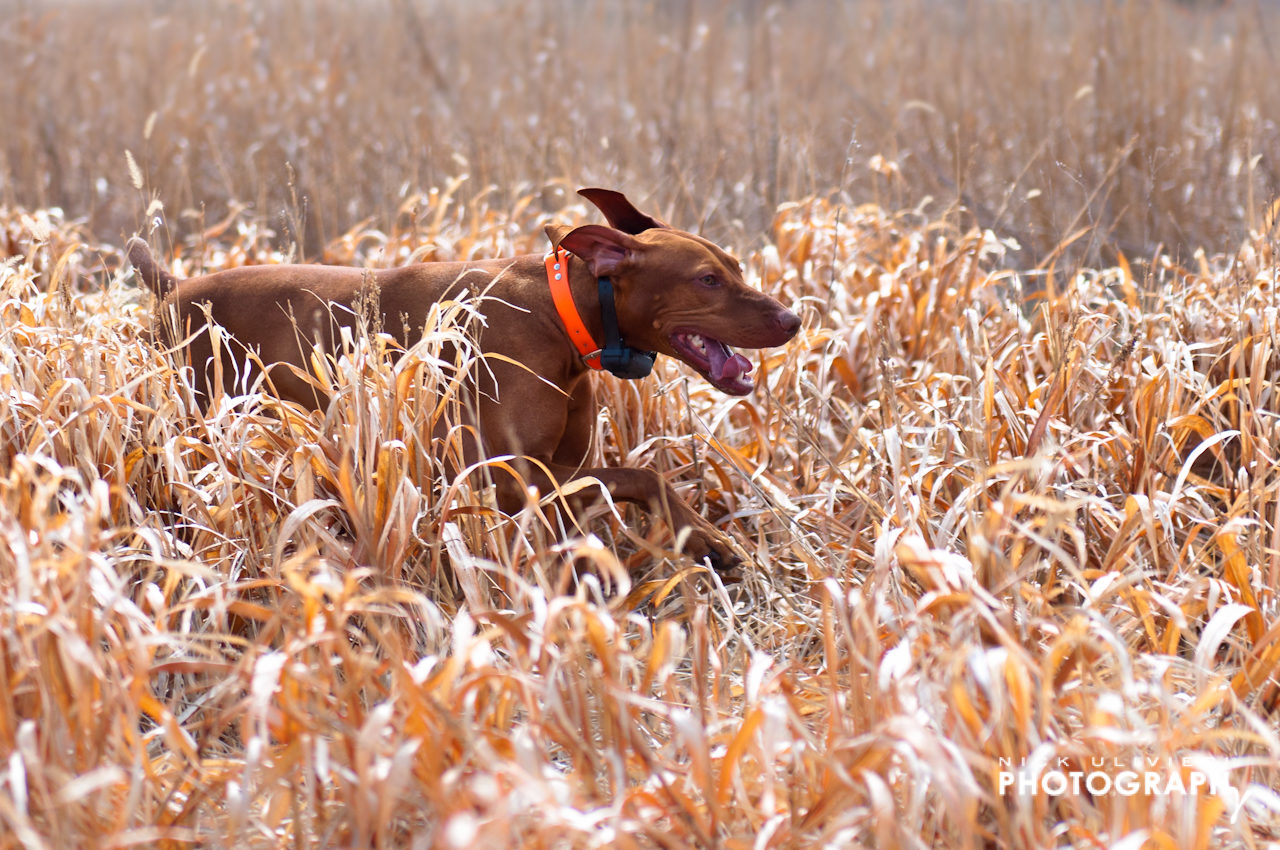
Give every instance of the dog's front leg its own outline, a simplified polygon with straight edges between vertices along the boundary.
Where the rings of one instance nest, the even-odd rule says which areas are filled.
[[[481,412],[489,456],[508,454],[541,460],[516,460],[511,464],[519,476],[497,475],[495,481],[500,508],[509,512],[521,509],[528,498],[523,487],[534,486],[544,495],[582,478],[598,479],[613,500],[637,504],[667,521],[676,536],[689,529],[683,551],[697,561],[708,559],[714,569],[729,569],[741,562],[742,556],[730,539],[690,507],[656,471],[638,468],[587,466],[597,413],[593,387],[586,376],[563,393],[542,381],[529,381],[524,373],[498,362],[494,368],[498,387],[502,387],[502,404],[490,404]],[[571,509],[578,510],[600,501],[599,488],[584,487],[568,498]]]
[[[683,551],[697,561],[707,560],[715,570],[729,570],[742,561],[742,555],[734,543],[689,506],[659,474],[652,470],[622,467],[577,468],[552,463],[545,467],[561,487],[577,479],[593,478],[601,482],[613,500],[637,504],[667,521],[673,532],[678,536],[687,529],[688,534]],[[550,492],[552,483],[538,464],[525,464],[526,484],[534,484],[544,493]],[[578,509],[599,501],[596,488],[584,488],[569,498],[572,507]],[[510,499],[512,509],[522,505],[523,493],[513,492],[504,494],[499,484],[499,499],[505,510],[509,508],[506,502]]]

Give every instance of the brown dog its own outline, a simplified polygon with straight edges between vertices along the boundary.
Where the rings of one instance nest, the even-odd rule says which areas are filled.
[[[157,265],[145,241],[133,238],[127,252],[139,275],[158,297],[157,338],[174,346],[186,338],[198,393],[211,396],[214,364],[205,311],[240,344],[255,349],[277,394],[311,409],[322,407],[326,400],[294,370],[306,371],[313,349],[335,352],[339,326],[356,324],[357,301],[373,296],[386,331],[407,347],[419,338],[433,302],[483,292],[484,326],[477,331],[479,350],[490,356],[476,398],[477,428],[485,456],[514,455],[538,461],[517,466],[525,481],[496,482],[500,506],[511,511],[524,504],[524,485],[551,492],[546,470],[561,484],[586,476],[599,480],[616,500],[634,502],[669,518],[676,532],[689,528],[686,553],[724,569],[739,561],[729,540],[682,501],[655,470],[590,466],[592,437],[598,413],[590,371],[603,367],[624,378],[646,375],[655,353],[679,358],[725,393],[742,396],[751,392],[751,363],[728,347],[760,348],[784,344],[796,334],[801,320],[779,303],[745,285],[738,261],[705,239],[668,226],[636,210],[621,193],[587,188],[580,192],[603,212],[611,226],[547,227],[551,242],[568,253],[474,262],[428,263],[381,271],[318,265],[266,265],[232,269],[180,282]],[[223,343],[221,371],[227,392],[255,375]],[[567,282],[558,304],[552,291]]]

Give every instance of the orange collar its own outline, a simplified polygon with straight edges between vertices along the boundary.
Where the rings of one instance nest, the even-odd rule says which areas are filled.
[[[600,356],[602,349],[596,342],[580,317],[573,299],[569,284],[568,263],[569,252],[562,248],[557,248],[546,256],[545,261],[548,282],[556,309],[565,328],[586,365],[594,370],[602,369]]]

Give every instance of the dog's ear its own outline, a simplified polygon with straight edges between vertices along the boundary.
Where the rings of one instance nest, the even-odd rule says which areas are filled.
[[[549,224],[544,227],[544,231],[551,243],[553,249],[558,248],[566,234],[572,230],[572,226],[566,225]]]
[[[576,228],[561,237],[559,245],[588,263],[592,273],[596,277],[609,277],[616,274],[624,264],[641,246],[632,236],[618,230],[600,225],[585,225]]]
[[[577,192],[596,206],[605,216],[611,226],[625,233],[635,235],[649,229],[660,228],[668,228],[666,224],[637,210],[621,192],[599,188],[583,188]]]

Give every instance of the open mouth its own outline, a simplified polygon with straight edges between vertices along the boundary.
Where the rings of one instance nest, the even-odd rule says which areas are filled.
[[[753,390],[753,382],[748,376],[754,367],[747,358],[735,352],[721,341],[699,333],[690,331],[673,333],[670,338],[673,347],[681,359],[707,378],[715,387],[730,395],[747,395]]]

